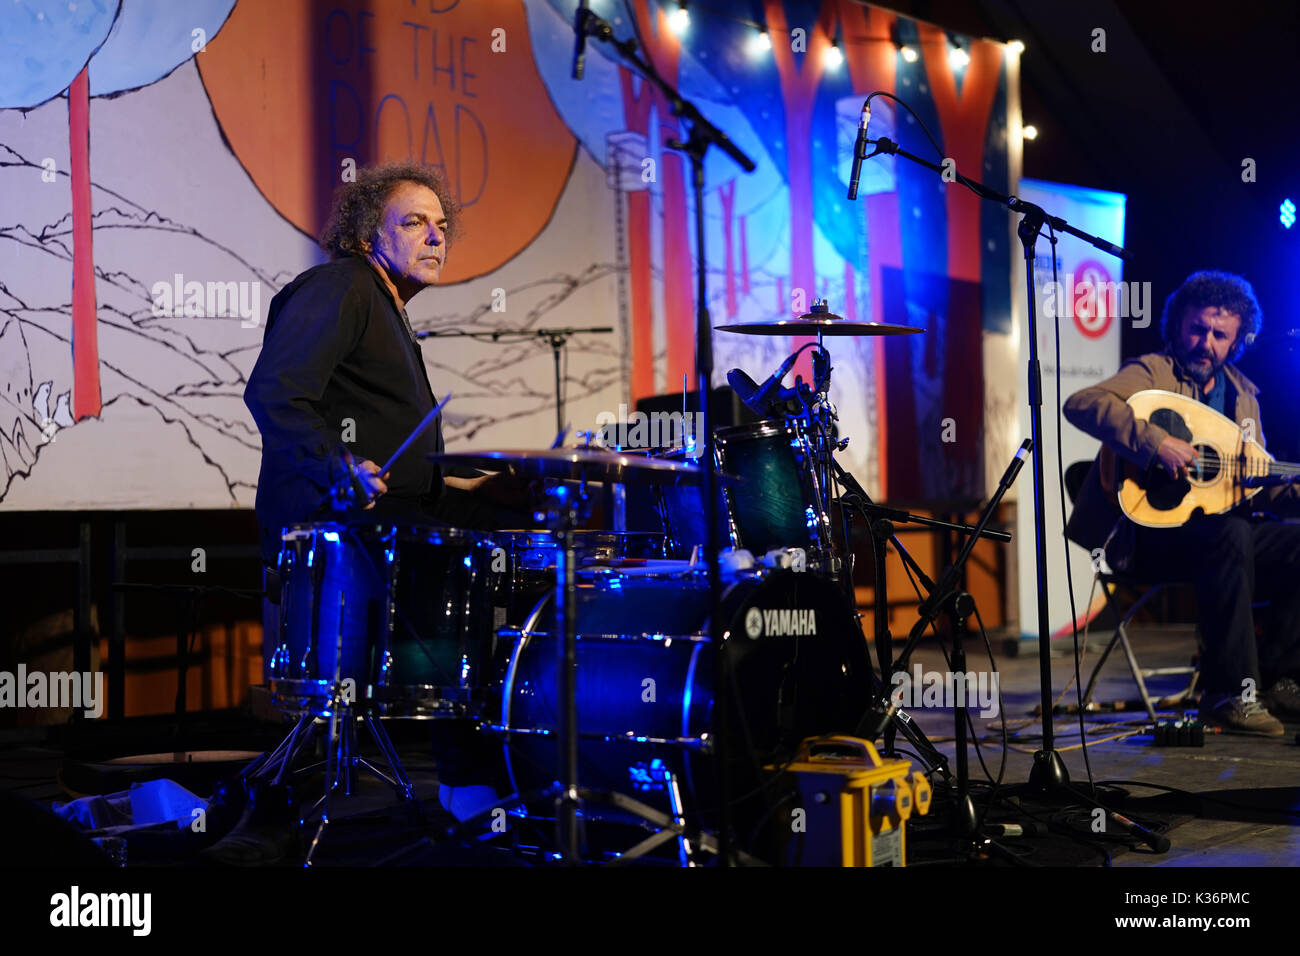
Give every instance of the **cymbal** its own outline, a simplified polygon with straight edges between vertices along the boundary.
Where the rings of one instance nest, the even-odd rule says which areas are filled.
[[[853,322],[829,312],[815,311],[793,318],[749,322],[718,326],[716,330],[755,335],[784,336],[805,335],[842,336],[877,336],[917,334],[926,330],[919,328],[873,322]]]
[[[700,467],[686,462],[616,453],[600,449],[561,448],[534,450],[503,450],[431,454],[426,459],[442,465],[454,465],[496,472],[505,472],[538,478],[582,480],[628,484],[697,484],[702,482],[704,473]],[[720,472],[718,476],[721,483],[733,483],[740,479]]]

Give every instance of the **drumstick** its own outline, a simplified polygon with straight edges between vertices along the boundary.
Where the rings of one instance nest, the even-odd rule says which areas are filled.
[[[393,454],[385,465],[377,472],[381,478],[385,478],[396,462],[415,440],[434,420],[442,409],[452,397],[452,393],[448,393],[441,402],[432,409]]]

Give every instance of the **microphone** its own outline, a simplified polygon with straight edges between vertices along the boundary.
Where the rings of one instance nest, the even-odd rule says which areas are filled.
[[[866,156],[867,132],[871,112],[870,107],[870,97],[863,104],[854,150],[854,155],[847,197],[851,201],[857,198],[862,163]]]
[[[1010,823],[996,824],[986,824],[983,831],[987,836],[1004,838],[1017,837],[1040,837],[1048,834],[1047,827],[1037,822],[1029,821],[1019,824]]]
[[[750,377],[740,369],[732,369],[727,374],[728,382],[744,404],[759,414],[766,414],[772,405],[774,392],[780,394],[780,382],[793,367],[800,353],[797,351],[786,359],[777,371],[761,385],[756,385]]]
[[[573,80],[582,80],[584,74],[586,37],[587,39],[586,21],[588,13],[588,0],[579,0],[578,8],[574,17],[575,44],[572,74]]]
[[[1161,834],[1155,833],[1131,820],[1113,811],[1107,811],[1107,818],[1117,825],[1122,830],[1126,832],[1134,839],[1146,845],[1159,854],[1167,852],[1171,845],[1169,839]]]

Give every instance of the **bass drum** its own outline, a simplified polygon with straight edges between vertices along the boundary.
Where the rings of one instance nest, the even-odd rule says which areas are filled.
[[[699,813],[707,826],[716,819],[718,807],[713,751],[715,649],[708,637],[709,592],[706,574],[684,566],[679,570],[602,569],[580,573],[577,600],[577,700],[579,733],[579,782],[585,787],[624,793],[670,813],[675,789],[683,811]],[[760,817],[766,798],[753,796],[763,766],[786,761],[807,736],[854,732],[869,706],[872,681],[867,647],[854,613],[839,590],[826,580],[804,573],[777,571],[743,575],[724,586],[722,648],[733,682],[733,793],[742,798],[737,820]],[[553,636],[554,594],[540,602],[524,629],[500,634],[514,639],[500,688],[498,716],[510,781],[520,794],[550,786],[561,774],[556,733],[564,707],[557,693],[557,645]]]

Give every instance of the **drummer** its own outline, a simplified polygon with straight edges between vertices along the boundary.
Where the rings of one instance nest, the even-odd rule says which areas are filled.
[[[337,485],[353,489],[355,503],[379,521],[432,519],[464,528],[525,527],[531,508],[518,482],[470,471],[442,471],[426,457],[444,450],[440,414],[384,475],[375,461],[386,461],[435,406],[434,393],[406,309],[413,296],[439,281],[460,214],[443,177],[434,168],[414,163],[391,163],[358,170],[355,180],[338,188],[320,243],[332,260],[300,273],[270,303],[262,349],[245,389],[245,400],[261,432],[263,447],[256,501],[263,559],[272,566],[280,549],[282,527],[338,515],[329,490]]]

